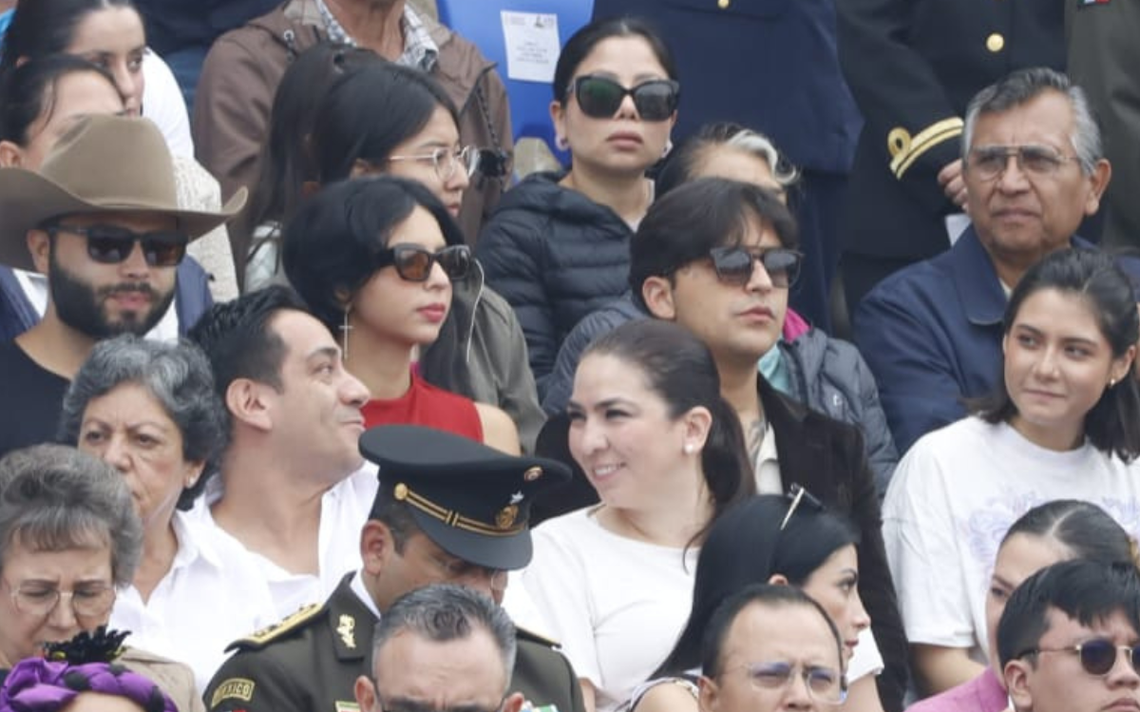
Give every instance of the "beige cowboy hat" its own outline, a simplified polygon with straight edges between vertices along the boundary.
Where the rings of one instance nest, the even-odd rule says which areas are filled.
[[[65,133],[50,150],[38,172],[20,168],[0,168],[0,263],[26,270],[36,270],[26,244],[26,233],[52,218],[69,214],[110,212],[155,213],[176,217],[180,229],[193,239],[203,235],[235,215],[246,203],[246,191],[243,187],[217,212],[186,210],[178,206],[173,161],[160,130],[148,119],[93,114],[82,119]]]

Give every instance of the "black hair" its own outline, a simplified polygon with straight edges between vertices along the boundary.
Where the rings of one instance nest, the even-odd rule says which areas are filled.
[[[1066,249],[1051,253],[1029,269],[1013,290],[1006,308],[1003,322],[1004,334],[1008,338],[1020,310],[1027,298],[1040,291],[1051,289],[1080,298],[1094,315],[1099,330],[1110,346],[1113,359],[1122,358],[1140,337],[1140,317],[1137,312],[1136,297],[1129,280],[1110,255],[1096,250]],[[1130,372],[1107,388],[1085,417],[1085,435],[1098,450],[1114,454],[1128,463],[1140,455],[1140,430],[1135,426],[1140,420],[1140,388]],[[975,403],[982,418],[991,423],[1007,422],[1018,413],[1004,378],[999,379],[993,394]]]
[[[736,592],[752,584],[765,583],[775,574],[782,574],[793,587],[802,587],[814,572],[836,551],[860,541],[860,530],[848,519],[840,514],[822,509],[817,502],[802,501],[780,529],[792,502],[787,496],[763,495],[748,499],[725,512],[711,527],[700,551],[689,618],[673,649],[650,678],[679,675],[700,663],[701,640],[715,610]]]
[[[302,200],[304,182],[316,180],[316,172],[310,153],[309,142],[320,100],[335,77],[371,62],[383,62],[382,58],[369,50],[323,40],[302,52],[287,67],[276,90],[270,114],[268,134],[262,148],[259,175],[251,195],[245,232],[250,233],[260,225],[272,221],[286,221],[295,212]]]
[[[752,605],[759,605],[769,608],[801,607],[813,610],[821,616],[834,639],[839,669],[845,668],[840,634],[836,626],[821,605],[798,588],[762,583],[748,586],[734,593],[722,602],[711,615],[701,638],[700,655],[701,673],[713,679],[720,674],[724,641],[733,623],[743,610]]]
[[[649,388],[667,404],[669,417],[675,420],[694,407],[705,407],[712,415],[711,424],[701,456],[702,472],[714,505],[713,517],[697,536],[703,535],[715,520],[731,505],[754,493],[755,482],[738,416],[733,408],[721,395],[719,375],[712,355],[707,346],[689,331],[671,322],[645,318],[626,323],[594,340],[584,351],[579,364],[591,356],[603,355],[612,356],[634,367],[642,373]]]
[[[1122,612],[1136,633],[1140,633],[1140,576],[1133,564],[1108,563],[1077,559],[1058,563],[1034,573],[1012,593],[1001,616],[997,633],[997,644],[1000,663],[1003,668],[1010,660],[1032,655],[1049,626],[1048,611],[1055,609],[1086,627]]]
[[[552,84],[554,101],[565,102],[570,83],[581,64],[599,43],[609,38],[637,36],[645,40],[668,77],[674,80],[678,78],[674,56],[662,37],[651,25],[642,18],[625,16],[594,20],[577,31],[565,43],[558,58]]]
[[[418,207],[424,208],[435,218],[448,245],[463,244],[463,233],[445,207],[428,188],[418,182],[387,175],[380,175],[342,181],[325,187],[305,203],[284,230],[282,246],[283,266],[290,282],[309,306],[315,316],[333,331],[342,323],[346,303],[376,272],[376,254],[386,248],[391,232]]]
[[[89,72],[104,78],[115,92],[120,94],[114,80],[106,70],[80,57],[63,54],[58,54],[30,60],[0,75],[0,140],[8,141],[25,148],[32,138],[28,132],[31,125],[41,118],[48,121],[54,112],[59,82],[64,77],[76,73]]]
[[[698,131],[681,142],[668,156],[655,179],[655,194],[658,199],[675,188],[693,179],[714,150],[728,148],[752,155],[766,163],[775,181],[785,190],[791,189],[799,181],[799,170],[790,164],[767,136],[732,122],[716,122],[701,126]]]
[[[16,67],[21,58],[33,59],[49,55],[64,53],[73,40],[76,27],[87,14],[107,8],[122,7],[138,11],[132,0],[19,0],[15,9],[0,52],[0,75]]]
[[[453,102],[438,82],[420,70],[381,61],[366,64],[338,78],[323,96],[316,114],[311,137],[311,149],[318,180],[323,184],[348,178],[357,159],[362,159],[382,167],[397,146],[422,131],[438,108],[444,108],[458,127],[458,112]]]
[[[1014,535],[1023,534],[1054,540],[1068,550],[1070,558],[1092,560],[1106,563],[1134,561],[1133,547],[1131,538],[1121,525],[1099,506],[1088,501],[1064,499],[1050,501],[1032,508],[1015,521],[1001,541],[1002,546]]]
[[[720,178],[702,178],[684,184],[653,203],[630,241],[630,258],[629,282],[635,302],[644,309],[642,286],[650,276],[671,276],[684,266],[707,257],[713,247],[739,244],[746,234],[749,218],[757,219],[775,232],[784,248],[798,248],[798,236],[795,221],[791,214],[773,193],[758,186]]]
[[[232,382],[240,378],[246,378],[269,385],[279,391],[284,387],[280,370],[289,346],[270,327],[269,323],[280,311],[291,310],[307,313],[305,305],[291,289],[280,285],[272,285],[224,303],[215,304],[200,317],[188,334],[188,338],[200,347],[209,360],[214,374],[215,388],[224,401],[226,391]]]

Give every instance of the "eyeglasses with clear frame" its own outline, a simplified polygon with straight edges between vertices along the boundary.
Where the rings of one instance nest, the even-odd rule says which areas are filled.
[[[802,678],[809,697],[820,703],[831,705],[841,705],[846,700],[848,691],[845,679],[839,670],[831,667],[794,664],[784,661],[770,661],[744,664],[724,670],[722,674],[733,672],[744,672],[754,690],[778,690],[787,686],[797,677]]]
[[[388,161],[412,161],[431,162],[438,177],[443,181],[449,181],[461,166],[468,179],[472,177],[479,168],[480,152],[476,147],[468,145],[461,148],[437,148],[427,153],[419,154],[393,155],[388,157]]]
[[[982,146],[970,150],[966,163],[967,169],[983,180],[994,180],[1003,174],[1008,168],[1010,158],[1015,159],[1019,170],[1028,176],[1045,177],[1053,175],[1068,161],[1080,161],[1079,156],[1063,154],[1055,148],[1046,145],[1029,144],[1025,145],[1009,145]]]
[[[72,590],[68,591],[37,583],[24,582],[16,586],[8,585],[11,590],[11,599],[15,608],[26,615],[45,618],[51,614],[66,598],[76,618],[93,619],[100,619],[107,615],[113,606],[116,599],[116,591],[112,585],[101,582],[82,584]]]

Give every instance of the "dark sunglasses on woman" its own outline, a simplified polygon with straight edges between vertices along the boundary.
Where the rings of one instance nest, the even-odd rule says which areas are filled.
[[[132,252],[136,243],[140,244],[147,264],[152,267],[176,267],[184,257],[189,239],[187,234],[174,230],[140,233],[118,226],[98,224],[85,227],[57,224],[43,228],[54,240],[60,231],[85,237],[87,254],[93,261],[104,264],[116,264],[124,262]]]
[[[594,118],[611,118],[616,114],[627,95],[632,96],[635,107],[641,119],[647,121],[662,121],[671,117],[677,108],[681,88],[677,81],[664,79],[646,81],[631,88],[626,88],[613,79],[596,75],[583,75],[574,79],[568,90],[568,94],[573,93],[583,113]]]
[[[470,247],[466,245],[453,245],[434,252],[415,245],[401,244],[380,251],[376,256],[377,269],[394,265],[398,274],[404,280],[415,282],[423,282],[429,279],[433,265],[438,262],[450,280],[454,282],[464,279],[470,271],[473,259]]]
[[[749,248],[737,245],[717,247],[709,251],[718,279],[724,283],[742,286],[748,283],[752,276],[754,262],[759,261],[767,273],[774,288],[788,288],[794,284],[798,275],[803,256],[799,251],[783,248]]]

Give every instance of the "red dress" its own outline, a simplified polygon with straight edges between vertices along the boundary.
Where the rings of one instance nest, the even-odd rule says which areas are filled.
[[[427,426],[461,435],[482,442],[483,438],[482,425],[473,401],[467,398],[436,387],[426,382],[413,370],[411,378],[411,386],[403,396],[389,400],[372,399],[362,407],[366,428],[387,424],[407,424]]]

